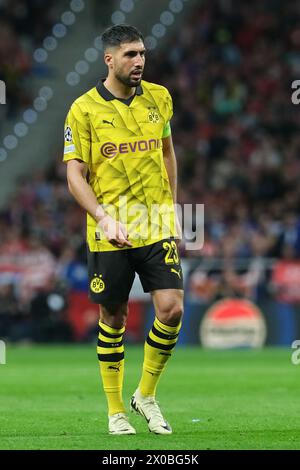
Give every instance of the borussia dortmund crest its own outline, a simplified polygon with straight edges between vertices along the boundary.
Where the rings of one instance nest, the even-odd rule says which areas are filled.
[[[95,274],[94,278],[92,279],[90,283],[90,287],[91,291],[97,294],[102,292],[105,288],[105,284],[103,280],[101,279],[102,275],[98,276]]]
[[[160,117],[158,113],[158,112],[152,110],[152,111],[149,112],[148,117],[149,122],[154,123],[158,123],[160,119]]]

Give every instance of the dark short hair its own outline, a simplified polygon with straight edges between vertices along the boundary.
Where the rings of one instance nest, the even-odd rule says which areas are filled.
[[[101,37],[103,43],[103,47],[104,51],[107,47],[119,46],[123,43],[128,43],[140,40],[144,42],[144,38],[142,34],[138,29],[133,26],[124,24],[119,24],[108,28],[104,31]]]

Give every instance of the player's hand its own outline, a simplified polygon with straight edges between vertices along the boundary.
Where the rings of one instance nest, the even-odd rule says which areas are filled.
[[[128,234],[125,225],[119,222],[109,215],[105,214],[98,222],[98,223],[102,230],[107,240],[114,246],[121,248],[126,247],[124,246],[132,247],[132,243],[128,239]]]

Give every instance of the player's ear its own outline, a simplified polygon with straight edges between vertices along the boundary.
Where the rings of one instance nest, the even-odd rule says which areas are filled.
[[[110,68],[112,68],[113,64],[113,56],[112,54],[107,52],[107,53],[104,54],[104,61],[106,65]]]

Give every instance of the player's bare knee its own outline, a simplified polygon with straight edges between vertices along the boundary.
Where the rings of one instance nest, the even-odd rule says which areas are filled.
[[[177,326],[180,322],[182,318],[183,314],[183,303],[180,301],[175,301],[173,302],[169,302],[162,306],[160,310],[157,312],[157,316],[160,321],[165,324],[171,326]]]
[[[100,320],[109,326],[113,328],[122,328],[126,323],[128,312],[128,306],[127,302],[125,303],[106,303],[100,305]]]

